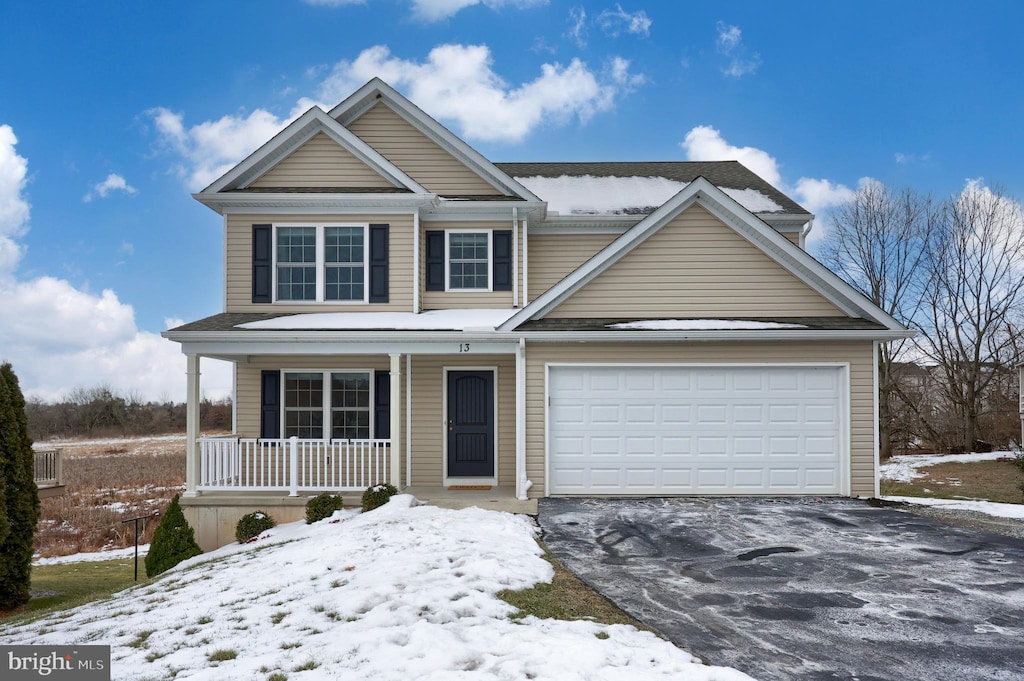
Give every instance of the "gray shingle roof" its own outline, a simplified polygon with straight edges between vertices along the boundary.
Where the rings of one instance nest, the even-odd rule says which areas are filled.
[[[578,177],[582,176],[605,177],[660,177],[679,182],[691,182],[701,175],[716,186],[734,189],[755,189],[775,201],[788,213],[809,214],[804,208],[737,161],[692,162],[666,161],[662,162],[538,162],[495,163],[496,167],[513,177],[559,177],[563,176]]]

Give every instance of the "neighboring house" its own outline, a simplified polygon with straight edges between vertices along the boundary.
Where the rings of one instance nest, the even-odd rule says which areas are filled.
[[[314,107],[194,198],[224,216],[225,311],[163,333],[182,345],[188,364],[188,471],[184,505],[205,547],[229,541],[238,516],[259,507],[283,521],[301,516],[304,496],[323,491],[357,492],[384,480],[415,491],[489,486],[491,498],[513,501],[552,495],[876,495],[876,344],[910,333],[802,250],[812,215],[737,162],[492,163],[383,82],[375,78],[328,113]],[[201,356],[234,363],[235,434],[201,439],[198,431]]]

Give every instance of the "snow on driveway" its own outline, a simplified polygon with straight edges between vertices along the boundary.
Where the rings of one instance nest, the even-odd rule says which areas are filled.
[[[316,524],[293,523],[272,529],[251,545],[231,545],[183,563],[153,583],[121,592],[112,598],[21,625],[0,626],[0,644],[111,644],[114,679],[265,679],[276,672],[290,679],[547,679],[740,681],[751,677],[731,668],[706,666],[674,645],[629,626],[528,618],[517,621],[508,618],[516,609],[494,596],[501,589],[520,589],[551,580],[552,571],[536,542],[536,526],[525,517],[473,508],[456,511],[416,505],[406,494],[370,514],[344,511]]]

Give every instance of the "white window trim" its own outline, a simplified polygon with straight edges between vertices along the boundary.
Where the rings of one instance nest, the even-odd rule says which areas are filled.
[[[365,305],[369,303],[369,251],[370,247],[369,236],[369,223],[328,223],[300,222],[296,223],[273,223],[272,244],[273,261],[272,274],[273,303],[304,305]],[[316,228],[316,300],[302,300],[280,299],[278,295],[278,228],[299,228],[297,227]],[[348,227],[363,228],[363,298],[359,300],[327,300],[325,296],[326,288],[326,264],[325,227]]]
[[[494,266],[493,247],[493,229],[488,228],[478,229],[464,228],[466,229],[445,229],[445,254],[444,258],[445,268],[445,292],[493,292],[493,270]],[[451,288],[450,269],[451,260],[450,255],[450,235],[459,233],[468,234],[487,234],[487,280],[488,284],[486,288]]]
[[[322,374],[322,401],[323,437],[318,439],[327,442],[334,440],[331,436],[331,419],[332,407],[331,400],[330,375],[334,373],[358,373],[367,374],[369,385],[369,440],[374,440],[375,422],[374,406],[376,403],[374,369],[333,367],[329,369],[317,368],[281,368],[280,373],[280,432],[283,438],[287,439],[286,432],[286,374],[301,373]],[[337,441],[346,440],[342,438]]]

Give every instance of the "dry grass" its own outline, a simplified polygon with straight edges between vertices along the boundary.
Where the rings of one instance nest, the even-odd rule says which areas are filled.
[[[960,463],[942,463],[917,470],[925,476],[908,483],[882,480],[880,484],[882,495],[913,496],[956,499],[960,498],[981,499],[1004,503],[1024,503],[1024,494],[1021,489],[1022,474],[1012,460],[1003,460]]]
[[[182,491],[185,477],[185,444],[183,439],[165,440],[141,439],[102,443],[61,443],[65,455],[64,472],[66,487],[64,495],[41,501],[41,516],[35,539],[35,551],[43,556],[55,556],[131,546],[134,542],[134,524],[122,524],[123,520],[163,510],[170,498]],[[145,522],[144,531],[140,533],[140,543],[148,542],[156,528],[157,518]]]

